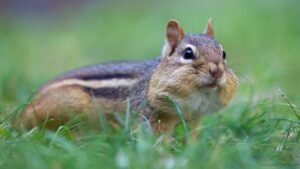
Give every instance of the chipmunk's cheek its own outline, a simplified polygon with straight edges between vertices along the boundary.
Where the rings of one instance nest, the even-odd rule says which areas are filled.
[[[197,80],[197,86],[201,88],[202,87],[206,86],[211,83],[212,80],[208,77],[204,76],[206,77],[201,76],[203,77],[198,77]]]

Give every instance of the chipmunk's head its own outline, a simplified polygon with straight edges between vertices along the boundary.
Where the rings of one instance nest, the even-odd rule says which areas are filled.
[[[182,28],[177,21],[173,20],[169,21],[167,28],[167,34],[166,43],[163,50],[162,54],[165,60],[169,60],[169,62],[180,67],[185,67],[189,69],[193,69],[198,75],[197,79],[199,87],[212,88],[216,87],[221,84],[225,83],[227,76],[226,71],[228,71],[228,67],[226,61],[226,53],[221,44],[214,39],[214,32],[212,22],[210,18],[203,33],[191,34],[185,34]]]
[[[158,95],[170,95],[185,101],[192,102],[197,108],[202,107],[207,107],[202,113],[219,110],[220,108],[225,106],[231,100],[237,85],[237,78],[227,64],[225,51],[220,43],[214,39],[214,32],[211,19],[210,18],[203,33],[189,34],[185,34],[182,28],[177,21],[173,20],[169,21],[167,25],[166,36],[166,41],[162,51],[162,60],[151,81],[150,88],[155,87],[159,91]],[[208,101],[207,105],[200,105],[205,102]]]

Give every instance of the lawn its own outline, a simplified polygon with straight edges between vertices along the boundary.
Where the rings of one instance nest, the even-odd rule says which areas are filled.
[[[300,102],[299,78],[300,66],[299,46],[300,42],[299,1],[291,0],[241,1],[237,0],[217,1],[182,1],[178,0],[168,1],[145,1],[130,0],[121,2],[91,1],[78,6],[41,11],[28,8],[0,8],[0,148],[0,167],[5,169],[26,168],[36,169],[47,168],[55,169],[68,168],[198,168],[300,168],[300,118],[300,110],[297,106]],[[49,131],[39,126],[30,131],[15,131],[10,124],[12,116],[20,111],[28,101],[32,93],[48,80],[63,72],[85,65],[120,60],[149,59],[160,54],[161,48],[164,42],[165,27],[168,20],[174,18],[180,21],[186,32],[202,32],[209,17],[213,17],[216,38],[223,46],[227,53],[228,62],[239,76],[240,84],[237,94],[230,106],[218,113],[204,117],[198,141],[192,144],[170,143],[160,137],[155,137],[147,130],[139,126],[133,116],[125,116],[123,128],[112,130],[108,125],[103,132],[76,136],[72,135],[69,126],[61,126],[57,131]],[[178,137],[182,136],[179,128]]]

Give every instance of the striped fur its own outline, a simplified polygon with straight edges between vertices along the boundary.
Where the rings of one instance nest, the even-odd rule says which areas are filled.
[[[92,121],[99,118],[95,118],[100,111],[106,114],[114,112],[123,112],[128,98],[131,102],[132,108],[137,108],[144,104],[146,99],[146,90],[153,70],[155,69],[159,62],[160,58],[158,57],[150,61],[116,62],[105,64],[89,66],[68,72],[51,81],[42,87],[18,119],[17,124],[22,123],[26,128],[30,128],[36,125],[44,122],[47,118],[51,120],[47,123],[47,127],[54,128],[69,121],[73,117],[80,114],[84,116],[88,119],[92,117]]]
[[[79,115],[89,124],[99,124],[99,113],[103,113],[113,123],[112,113],[117,112],[124,112],[126,104],[129,100],[131,110],[134,112],[141,110],[142,115],[148,119],[156,132],[170,132],[180,120],[176,111],[168,98],[171,97],[177,102],[180,108],[184,111],[186,119],[196,126],[201,115],[213,113],[222,109],[232,100],[238,85],[238,79],[225,60],[223,48],[213,37],[212,21],[209,21],[205,34],[191,34],[185,35],[183,30],[177,21],[172,20],[167,24],[166,43],[162,52],[162,56],[146,61],[133,61],[115,62],[104,64],[88,66],[68,72],[51,81],[42,87],[25,109],[18,119],[16,124],[23,124],[26,128],[30,128],[38,124],[43,124],[47,119],[46,127],[51,128],[55,128],[62,124]],[[186,48],[191,48],[193,52],[191,57],[185,57]]]

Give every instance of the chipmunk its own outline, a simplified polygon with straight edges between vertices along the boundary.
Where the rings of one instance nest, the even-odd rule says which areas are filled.
[[[130,104],[131,110],[140,110],[144,117],[148,119],[154,131],[159,132],[165,132],[172,131],[180,121],[178,114],[168,98],[172,98],[179,106],[184,113],[184,116],[188,122],[197,122],[202,115],[216,112],[227,106],[232,99],[236,91],[238,84],[238,78],[228,65],[226,59],[226,54],[221,44],[214,39],[214,29],[210,18],[203,33],[191,34],[185,34],[178,21],[174,20],[169,21],[166,28],[166,38],[161,55],[151,60],[143,61],[133,61],[115,62],[84,67],[66,73],[49,82],[40,89],[29,104],[25,108],[18,119],[18,123],[28,128],[45,123],[46,127],[50,128],[54,128],[64,124],[78,114],[83,113],[89,123],[94,122],[98,122],[98,111],[104,113],[105,117],[110,118],[113,112],[125,112],[127,100]]]

